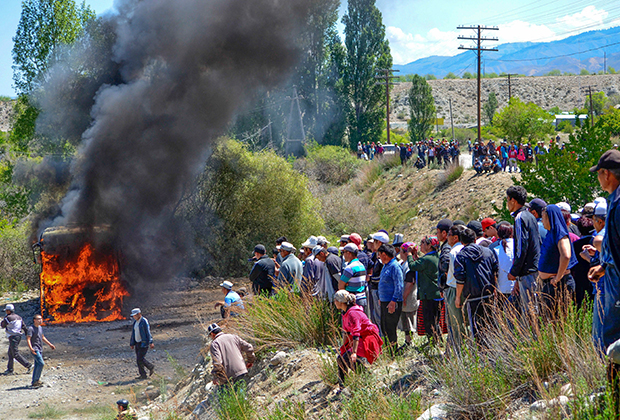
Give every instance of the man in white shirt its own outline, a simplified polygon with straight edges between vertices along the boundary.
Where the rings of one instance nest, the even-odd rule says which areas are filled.
[[[448,332],[448,340],[458,354],[462,343],[462,337],[467,335],[467,330],[464,322],[462,310],[456,307],[456,288],[457,284],[454,275],[454,263],[457,255],[463,247],[463,245],[460,240],[460,234],[465,228],[461,225],[453,225],[448,232],[448,244],[452,247],[449,255],[450,261],[447,276],[447,286],[444,292],[444,297],[446,301]]]

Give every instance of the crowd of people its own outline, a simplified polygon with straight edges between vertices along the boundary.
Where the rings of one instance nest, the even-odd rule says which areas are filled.
[[[620,179],[620,151],[610,150],[603,155],[595,168],[602,190],[611,194],[608,200],[599,197],[591,203],[583,203],[573,211],[567,202],[549,204],[539,197],[528,200],[528,192],[522,186],[512,186],[506,190],[507,207],[512,216],[511,220],[497,221],[489,217],[480,221],[440,220],[431,234],[423,236],[416,242],[398,233],[391,237],[385,229],[363,238],[357,233],[342,235],[337,246],[332,246],[326,238],[311,236],[298,249],[284,237],[279,238],[270,257],[263,245],[256,245],[250,277],[254,294],[272,295],[276,286],[285,286],[329,300],[343,313],[343,326],[346,336],[338,361],[342,380],[347,370],[359,364],[360,358],[370,362],[384,349],[393,354],[403,351],[411,344],[413,334],[425,335],[430,346],[442,343],[447,333],[447,351],[458,353],[465,339],[471,339],[480,346],[485,347],[485,333],[493,324],[493,312],[506,310],[508,304],[526,319],[533,313],[553,320],[567,298],[580,306],[587,297],[594,301],[593,339],[600,354],[610,350],[620,337],[620,246],[620,214],[617,210]],[[399,345],[397,331],[404,330],[405,341]]]
[[[452,163],[458,163],[460,152],[460,146],[458,140],[435,139],[432,137],[422,141],[389,145],[400,158],[401,164],[405,165],[409,162],[414,161],[413,166],[420,169],[430,164],[434,164],[447,166]],[[359,159],[372,160],[377,156],[381,156],[385,153],[386,147],[380,143],[364,143],[358,142],[357,149],[357,156]]]
[[[472,146],[471,140],[468,140],[468,149],[472,156],[472,166],[478,173],[519,172],[518,162],[536,162],[538,165],[538,157],[549,152],[549,150],[544,141],[538,141],[534,147],[531,142],[517,144],[513,142],[509,143],[504,140],[500,141],[498,146],[492,139],[487,143],[475,141]],[[554,139],[550,139],[550,145],[553,145]],[[555,140],[559,142],[559,135]]]

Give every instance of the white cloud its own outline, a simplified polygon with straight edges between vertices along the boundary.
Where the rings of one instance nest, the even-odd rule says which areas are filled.
[[[620,19],[605,23],[609,13],[594,6],[588,6],[578,13],[557,18],[554,23],[548,25],[531,23],[520,20],[515,20],[499,26],[499,31],[491,31],[485,32],[485,36],[499,38],[499,42],[488,43],[489,45],[505,43],[534,41],[535,42],[556,40],[590,30],[603,29],[620,25]],[[463,51],[458,49],[459,45],[469,46],[469,41],[457,40],[458,35],[469,35],[469,31],[443,31],[438,28],[433,28],[425,34],[413,34],[394,26],[388,26],[385,31],[391,46],[394,64],[405,64],[418,59],[434,55],[451,56],[461,53]]]
[[[599,9],[592,5],[586,7],[580,12],[555,19],[557,22],[568,28],[575,28],[592,25],[602,25],[608,14],[605,10]]]

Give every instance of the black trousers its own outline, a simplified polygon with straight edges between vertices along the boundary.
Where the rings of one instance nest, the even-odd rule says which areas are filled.
[[[442,334],[440,324],[440,307],[441,301],[425,299],[422,302],[422,314],[424,327],[427,338],[433,339],[437,342],[441,342],[442,338]]]
[[[402,310],[403,302],[397,302],[396,309],[393,313],[389,314],[387,307],[390,302],[380,302],[381,314],[381,330],[383,334],[388,340],[392,344],[397,344],[397,328],[400,317]]]
[[[472,335],[476,342],[480,347],[485,345],[483,333],[490,323],[490,310],[489,306],[492,302],[493,296],[489,296],[482,299],[471,301],[467,301],[466,305],[468,306],[468,316]]]
[[[337,358],[339,384],[343,387],[346,375],[349,370],[357,370],[362,368],[363,366],[357,359],[355,363],[351,363],[350,359],[351,355],[351,351],[346,351],[343,355],[339,355]]]
[[[145,357],[148,351],[148,347],[140,347],[139,344],[136,344],[135,348],[137,364],[139,371],[140,377],[146,377],[147,375],[145,369],[145,367],[151,371],[154,367],[152,363],[145,359]]]
[[[22,365],[27,368],[28,368],[32,365],[22,357],[19,351],[18,347],[21,340],[21,335],[14,335],[9,337],[8,361],[7,368],[8,371],[13,371],[14,367],[14,360],[16,360]]]

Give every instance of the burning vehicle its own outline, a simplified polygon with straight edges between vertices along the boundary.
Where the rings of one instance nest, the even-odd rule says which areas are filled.
[[[126,282],[121,278],[121,253],[114,247],[110,229],[106,227],[93,227],[68,226],[46,228],[33,248],[35,263],[40,264],[40,294],[41,314],[47,323],[56,323],[106,321],[125,319],[122,315],[123,299],[129,295]]]

